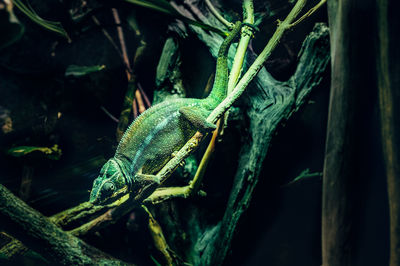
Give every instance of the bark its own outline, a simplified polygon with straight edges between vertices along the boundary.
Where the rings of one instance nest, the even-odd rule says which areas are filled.
[[[322,214],[322,265],[353,265],[356,260],[355,245],[359,212],[364,211],[362,202],[366,195],[365,187],[370,181],[371,176],[368,172],[370,166],[365,164],[366,158],[371,158],[371,145],[364,139],[367,132],[372,129],[368,120],[371,116],[372,107],[375,101],[375,73],[373,69],[374,61],[372,54],[374,41],[374,9],[373,1],[331,0],[328,4],[328,10],[331,38],[331,57],[332,77],[325,154],[323,177]]]
[[[121,265],[129,265],[106,254],[87,244],[81,240],[63,231],[38,212],[31,208],[25,203],[15,196],[3,186],[0,184],[0,228],[15,237],[26,245],[27,247],[40,254],[49,261],[54,263],[68,265],[91,265],[98,264]]]
[[[395,12],[394,1],[384,0],[377,1],[378,13],[378,18],[377,23],[379,40],[377,46],[377,53],[378,57],[377,68],[379,98],[379,102],[381,121],[381,128],[383,155],[385,163],[389,204],[390,220],[390,265],[395,266],[400,264],[400,164],[399,166],[400,158],[399,150],[400,144],[400,91],[399,93],[400,81],[399,75],[400,67],[400,53],[397,51],[400,46],[400,39],[398,35],[400,28],[398,16]]]

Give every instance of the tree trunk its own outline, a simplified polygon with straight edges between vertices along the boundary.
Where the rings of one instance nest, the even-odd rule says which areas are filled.
[[[387,182],[389,204],[390,220],[390,266],[400,265],[400,167],[400,156],[399,152],[400,142],[400,80],[399,76],[400,70],[400,55],[399,51],[400,43],[400,38],[397,36],[400,29],[400,21],[393,5],[395,1],[383,0],[379,0],[377,5],[378,9],[378,35],[379,39],[378,43],[377,52],[378,57],[377,68],[379,96],[379,101],[381,120],[381,128],[383,155],[385,163]]]
[[[374,65],[374,44],[375,24],[374,5],[373,1],[339,0],[329,0],[328,9],[331,38],[331,57],[332,75],[324,167],[323,180],[322,211],[322,261],[325,266],[353,265],[355,259],[354,244],[356,229],[355,223],[359,217],[359,212],[364,210],[362,205],[366,195],[365,187],[372,175],[367,171],[370,167],[365,160],[372,157],[371,146],[367,134],[372,128],[370,121],[375,100],[376,84]]]

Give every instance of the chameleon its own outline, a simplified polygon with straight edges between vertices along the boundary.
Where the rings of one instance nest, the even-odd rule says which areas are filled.
[[[118,145],[114,156],[105,163],[101,169],[98,177],[94,180],[89,201],[94,204],[99,205],[105,204],[122,196],[129,193],[136,195],[143,194],[149,196],[160,182],[156,174],[197,131],[207,133],[216,129],[215,125],[206,121],[208,116],[226,96],[228,83],[228,67],[227,58],[230,45],[238,34],[243,24],[239,21],[233,27],[219,48],[217,60],[214,84],[209,95],[205,99],[189,98],[167,100],[148,109],[135,119],[125,132]]]

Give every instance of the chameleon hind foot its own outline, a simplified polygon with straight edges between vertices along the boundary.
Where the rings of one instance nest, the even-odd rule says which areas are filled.
[[[187,120],[197,128],[201,131],[205,132],[209,132],[215,130],[217,126],[207,121],[206,118],[194,111],[192,108],[188,107],[183,107],[179,109],[181,116]]]
[[[182,160],[179,164],[181,167],[185,166],[186,163],[184,159],[183,162]],[[177,151],[176,151],[172,153],[171,156],[173,158],[177,156],[175,155],[179,152]]]
[[[160,180],[161,181],[159,176],[155,175],[147,174],[137,173],[136,176],[139,180],[143,182],[143,181],[146,182],[154,182],[160,184]]]

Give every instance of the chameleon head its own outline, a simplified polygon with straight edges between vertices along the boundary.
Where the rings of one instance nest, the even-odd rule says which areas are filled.
[[[110,201],[115,200],[128,192],[128,189],[123,171],[119,163],[116,158],[112,158],[106,162],[102,168],[98,177],[94,181],[92,189],[90,195],[90,202],[99,205],[109,203]]]

